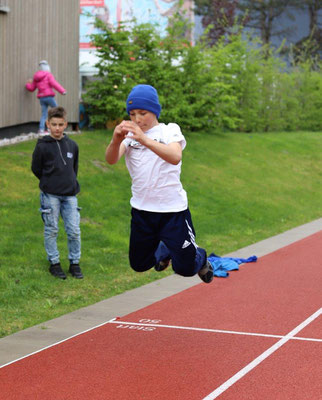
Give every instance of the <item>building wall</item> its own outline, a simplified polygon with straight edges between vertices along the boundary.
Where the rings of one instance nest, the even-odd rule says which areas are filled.
[[[0,125],[0,129],[22,124],[27,124],[31,122],[38,122],[40,118],[40,105],[35,92],[30,92],[25,89],[25,83],[37,71],[39,60],[47,60],[56,79],[67,91],[67,95],[63,96],[57,93],[55,98],[58,104],[66,108],[69,121],[74,123],[78,122],[79,109],[79,0],[0,0]],[[1,12],[1,9],[9,9],[9,13]]]

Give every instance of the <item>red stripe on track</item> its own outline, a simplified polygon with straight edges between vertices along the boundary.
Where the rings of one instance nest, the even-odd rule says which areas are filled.
[[[89,399],[93,400],[112,399],[122,400],[127,399],[141,400],[162,399],[172,400],[183,399],[197,399],[208,393],[209,389],[220,384],[222,380],[228,379],[231,371],[236,372],[260,353],[273,344],[275,340],[271,339],[237,337],[233,339],[234,344],[228,348],[226,344],[227,338],[218,334],[187,332],[174,333],[172,330],[158,329],[152,332],[119,328],[115,325],[107,325],[90,333],[46,350],[19,362],[19,368],[13,363],[0,372],[2,393],[9,399]],[[237,347],[241,353],[239,357],[235,357]]]
[[[294,342],[288,342],[285,346],[281,348],[269,358],[218,397],[221,400],[257,400],[261,399],[266,400],[318,400],[322,399],[321,360],[322,357],[321,344],[313,343],[302,343],[300,347]]]
[[[187,400],[202,399],[280,340],[272,338],[175,329],[160,327],[128,326],[119,320],[119,324],[108,324],[0,369],[0,399],[80,400],[84,399],[141,400]],[[200,284],[122,318],[124,321],[137,322],[158,320],[160,324],[279,335],[285,335],[322,307],[321,288],[322,231],[309,237],[259,259],[257,263],[241,265],[240,271],[231,273],[229,279],[215,279],[211,285]],[[223,399],[318,399],[322,392],[319,374],[321,369],[322,342],[293,341],[288,342],[232,386],[219,396]],[[297,334],[302,337],[321,339],[321,316]]]

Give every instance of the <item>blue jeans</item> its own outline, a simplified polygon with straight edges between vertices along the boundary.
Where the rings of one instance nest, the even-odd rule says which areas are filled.
[[[54,97],[52,96],[46,96],[48,97],[43,97],[39,98],[41,107],[41,112],[42,112],[40,121],[39,125],[39,129],[40,131],[44,131],[45,129],[45,123],[47,119],[48,113],[48,107],[57,107],[57,104]]]
[[[58,196],[42,192],[40,194],[40,210],[44,224],[44,239],[45,249],[47,253],[47,257],[51,264],[55,264],[60,262],[59,253],[57,246],[58,226],[59,216],[61,215],[64,222],[64,225],[68,241],[68,257],[71,264],[78,264],[80,259],[81,253],[80,224],[80,217],[77,196]]]

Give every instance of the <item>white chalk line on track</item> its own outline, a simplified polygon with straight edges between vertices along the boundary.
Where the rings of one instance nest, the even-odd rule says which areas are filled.
[[[293,340],[307,341],[322,342],[322,339],[310,338],[289,336],[287,335],[278,335],[257,333],[245,332],[222,330],[203,328],[180,326],[171,325],[157,324],[148,323],[132,322],[117,320],[114,319],[108,322],[112,324],[136,326],[142,326],[149,327],[164,328],[182,330],[205,332],[215,333],[230,334],[240,335],[261,337],[276,338],[280,339],[283,338],[287,338]]]
[[[295,335],[303,329],[322,314],[322,308],[321,308],[313,314],[295,328],[284,337],[268,349],[246,366],[229,379],[216,389],[208,395],[201,400],[213,400],[215,399],[248,373],[276,351],[287,342],[291,339],[293,339]]]
[[[202,328],[180,326],[166,325],[162,324],[142,323],[131,322],[123,321],[117,317],[109,320],[86,330],[59,341],[26,355],[14,360],[0,366],[0,369],[5,367],[9,365],[53,347],[86,333],[108,324],[128,325],[141,326],[172,329],[185,330],[204,332],[216,333],[231,334],[251,336],[264,337],[292,340],[298,340],[318,342],[322,342],[322,339],[295,337],[289,334],[285,336],[279,335],[264,334],[258,333],[241,332],[235,331],[221,330]],[[318,311],[322,314],[322,308]]]

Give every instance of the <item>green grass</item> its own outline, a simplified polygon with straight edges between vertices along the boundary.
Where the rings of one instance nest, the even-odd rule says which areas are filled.
[[[105,149],[112,133],[104,131],[94,131],[72,137],[80,146],[79,180],[81,185],[79,203],[81,207],[82,253],[81,265],[85,276],[84,281],[69,278],[65,281],[54,279],[48,272],[48,265],[43,245],[43,227],[39,212],[39,195],[38,182],[30,170],[31,156],[35,141],[0,148],[0,337],[45,321],[150,282],[171,273],[170,271],[159,274],[152,270],[143,274],[136,273],[129,268],[127,255],[130,215],[130,179],[123,160],[115,166],[108,166],[104,160]],[[183,154],[182,180],[188,196],[199,245],[212,252],[222,255],[320,217],[322,209],[322,162],[322,134],[302,132],[297,133],[239,134],[228,133],[219,135],[196,133],[186,134],[188,144]],[[67,271],[68,264],[65,232],[61,223],[58,242],[63,268]]]

